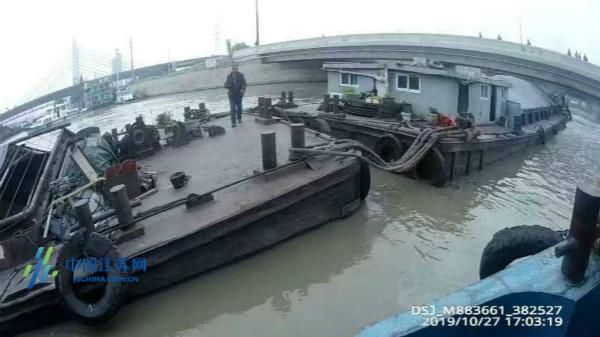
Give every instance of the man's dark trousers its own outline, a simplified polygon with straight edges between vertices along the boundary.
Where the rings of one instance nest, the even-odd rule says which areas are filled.
[[[242,97],[238,97],[230,96],[229,99],[231,111],[231,122],[234,127],[236,124],[236,120],[238,121],[237,122],[241,123],[242,115]]]

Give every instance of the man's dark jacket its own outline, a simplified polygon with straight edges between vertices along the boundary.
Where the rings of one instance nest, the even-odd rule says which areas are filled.
[[[230,99],[241,98],[246,88],[246,81],[243,74],[240,72],[231,72],[227,77],[224,87],[229,89],[228,91],[228,95]]]

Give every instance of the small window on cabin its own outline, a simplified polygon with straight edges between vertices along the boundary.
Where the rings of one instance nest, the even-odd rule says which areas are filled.
[[[420,92],[421,82],[421,80],[419,76],[413,75],[406,75],[400,74],[398,75],[397,76],[397,89],[403,91],[416,92]]]
[[[341,85],[349,85],[354,86],[358,85],[358,76],[354,74],[342,73],[341,72],[341,76],[340,81]]]
[[[489,89],[488,85],[482,84],[481,85],[481,93],[480,97],[483,99],[488,99],[489,95]]]

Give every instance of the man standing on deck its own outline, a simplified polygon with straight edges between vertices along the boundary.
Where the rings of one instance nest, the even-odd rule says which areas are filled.
[[[231,112],[231,117],[232,127],[236,127],[236,119],[238,123],[242,123],[242,100],[246,87],[246,82],[243,74],[238,71],[238,65],[234,63],[232,66],[232,72],[228,75],[224,86],[228,89],[228,96],[230,104]]]

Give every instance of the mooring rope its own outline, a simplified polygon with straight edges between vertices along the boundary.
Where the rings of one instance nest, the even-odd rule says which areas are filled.
[[[306,157],[321,155],[355,157],[365,161],[374,167],[382,170],[398,174],[406,173],[415,167],[432,147],[442,138],[465,136],[465,131],[456,129],[456,127],[445,127],[447,128],[429,129],[423,130],[415,139],[407,151],[398,159],[392,162],[387,162],[372,150],[356,140],[344,139],[334,140],[325,144],[320,144],[305,148],[290,148],[290,153]]]

